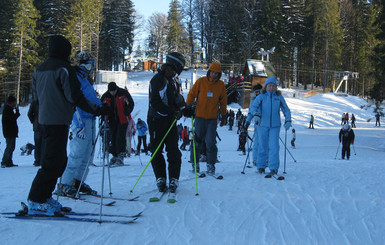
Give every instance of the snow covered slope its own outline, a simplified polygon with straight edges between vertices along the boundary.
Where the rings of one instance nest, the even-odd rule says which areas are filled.
[[[385,170],[385,127],[374,127],[374,123],[366,121],[373,116],[372,111],[359,109],[367,102],[354,96],[338,97],[330,93],[303,99],[285,97],[293,115],[293,124],[297,134],[296,149],[288,148],[296,161],[287,153],[285,180],[266,179],[256,173],[256,168],[245,168],[245,174],[241,174],[246,158],[237,151],[238,137],[235,130],[229,131],[227,126],[217,129],[222,141],[218,142],[220,161],[217,165],[217,172],[224,175],[223,181],[209,177],[198,179],[198,197],[196,191],[194,174],[190,173],[189,152],[182,151],[182,169],[176,204],[168,204],[165,199],[158,203],[147,202],[156,190],[155,179],[150,165],[130,196],[130,191],[149,161],[151,156],[125,158],[127,166],[110,169],[111,189],[114,197],[126,198],[140,196],[136,202],[117,200],[115,206],[103,207],[103,213],[128,215],[143,210],[143,215],[132,225],[75,223],[58,221],[24,221],[0,218],[1,244],[175,244],[380,244],[384,242],[385,192],[383,177]],[[0,169],[0,212],[18,211],[21,201],[26,201],[30,186],[38,168],[33,167],[33,156],[20,156],[20,147],[28,142],[33,143],[32,127],[26,115],[28,107],[20,109],[22,115],[18,121],[20,131],[13,160],[20,167]],[[154,73],[148,72],[130,73],[127,86],[136,104],[132,114],[145,120],[148,106],[148,83]],[[354,113],[357,119],[356,138],[350,161],[340,159],[340,149],[338,139],[342,112]],[[66,198],[59,198],[62,203],[77,212],[99,212],[99,206]],[[101,193],[102,167],[91,167],[87,183]],[[280,175],[284,168],[284,148],[281,143],[280,160]],[[315,130],[307,128],[311,113],[315,116]],[[101,164],[99,144],[94,159],[94,164]],[[104,193],[109,193],[108,175],[106,170]],[[182,119],[178,122],[191,127],[191,119]],[[0,150],[5,150],[5,140],[0,136]],[[190,72],[183,72],[182,79],[190,78]],[[107,88],[104,84],[97,87],[102,93]],[[90,201],[100,202],[97,197],[88,197]],[[281,129],[281,140],[285,140],[285,131]],[[291,139],[291,129],[287,135],[288,145]],[[237,110],[238,106],[233,104],[228,107]],[[201,163],[201,169],[206,170],[205,165]],[[251,126],[249,134],[253,134]]]

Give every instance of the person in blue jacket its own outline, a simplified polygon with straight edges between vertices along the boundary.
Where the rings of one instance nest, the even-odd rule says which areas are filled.
[[[139,155],[140,153],[141,145],[143,141],[144,152],[145,150],[146,155],[148,154],[148,150],[146,140],[146,133],[148,129],[147,125],[144,121],[139,118],[136,125],[138,134],[138,142],[136,155]]]
[[[92,149],[94,145],[95,135],[95,116],[77,107],[76,108],[73,117],[70,129],[70,144],[69,142],[70,151],[66,168],[62,176],[61,184],[58,184],[57,193],[63,196],[75,196],[78,189],[82,193],[90,195],[95,195],[98,193],[84,182],[87,176],[88,170],[88,162],[90,161]],[[95,65],[95,61],[87,51],[79,51],[77,54],[78,66],[75,67],[77,77],[81,85],[81,89],[85,97],[92,103],[98,106],[102,106],[101,102],[98,98],[96,93],[92,85],[93,83],[90,75],[93,70]]]
[[[269,167],[271,176],[278,173],[279,165],[279,136],[281,124],[280,111],[281,109],[285,117],[285,121],[284,125],[286,132],[291,126],[291,113],[289,108],[286,103],[284,98],[281,94],[281,92],[277,90],[277,80],[273,77],[268,77],[265,82],[265,85],[261,92],[252,103],[251,109],[251,113],[255,115],[256,124],[259,125],[257,128],[259,138],[259,142],[257,163],[258,171],[261,173],[265,172],[266,164],[266,160],[268,160]]]
[[[262,85],[258,84],[257,85],[253,87],[254,92],[252,95],[252,101],[250,105],[248,115],[245,122],[245,127],[247,131],[247,129],[251,123],[252,119],[253,119],[256,112],[257,106],[255,102],[255,98],[260,94],[262,87]],[[264,173],[264,169],[262,165],[260,168],[257,165],[258,152],[259,140],[257,127],[258,125],[256,121],[255,122],[254,130],[253,143],[253,152],[252,150],[253,165],[258,167],[258,169],[262,171],[259,173]]]

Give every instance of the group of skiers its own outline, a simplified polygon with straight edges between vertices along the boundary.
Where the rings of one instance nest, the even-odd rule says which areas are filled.
[[[220,63],[212,62],[206,75],[198,79],[191,88],[186,99],[183,98],[179,76],[185,67],[185,58],[181,53],[171,52],[166,57],[166,61],[149,82],[149,105],[146,122],[139,118],[136,125],[131,115],[135,105],[128,90],[118,87],[115,82],[109,82],[107,91],[99,99],[93,87],[93,81],[90,76],[95,66],[95,61],[88,51],[80,51],[76,54],[77,62],[75,67],[70,65],[69,58],[72,48],[70,42],[61,35],[51,36],[49,43],[49,58],[35,70],[32,80],[33,98],[28,115],[34,125],[35,151],[35,166],[41,166],[32,183],[28,198],[28,214],[33,215],[62,216],[62,205],[51,197],[60,176],[62,181],[57,185],[56,194],[66,196],[73,196],[78,192],[93,195],[98,194],[85,181],[98,134],[103,136],[103,144],[113,156],[109,164],[123,165],[124,157],[133,154],[140,155],[142,143],[146,154],[150,151],[152,155],[152,167],[159,192],[169,191],[174,194],[178,187],[182,161],[180,149],[185,150],[191,139],[186,125],[181,131],[182,145],[178,147],[179,137],[177,122],[182,116],[194,119],[194,147],[190,147],[190,160],[193,172],[200,172],[200,155],[203,151],[206,156],[206,174],[215,176],[218,157],[218,149],[216,145],[218,118],[222,118],[220,127],[226,118],[232,131],[235,118],[238,123],[239,149],[245,153],[245,144],[248,137],[253,143],[253,162],[260,174],[264,174],[268,166],[270,171],[268,175],[277,175],[280,166],[279,155],[279,137],[281,126],[280,110],[284,116],[284,128],[287,132],[292,126],[290,110],[277,86],[277,80],[273,77],[267,77],[263,89],[260,84],[255,87],[247,117],[243,116],[239,108],[236,117],[231,109],[227,114],[227,97],[225,85],[221,78],[222,72]],[[12,156],[17,130],[16,118],[20,116],[15,98],[11,95],[6,102],[12,114],[16,128],[4,130],[2,132],[13,132],[12,137],[6,137],[10,150],[3,156],[2,167],[13,166]],[[354,144],[354,133],[346,120],[347,112],[342,119],[339,140],[342,144],[342,159],[350,157],[350,144]],[[131,148],[131,139],[138,132],[138,142],[136,151]],[[254,135],[252,140],[248,135],[248,128],[254,118]],[[99,133],[96,132],[96,116],[100,116]],[[293,137],[291,144],[295,147],[295,130],[292,129]],[[67,158],[67,143],[68,137],[70,151]],[[146,135],[149,130],[149,143],[147,146]],[[313,128],[314,116],[308,128]],[[8,109],[3,112],[3,117],[8,113]],[[165,158],[163,154],[167,155],[168,168]],[[352,114],[352,123],[355,127]]]

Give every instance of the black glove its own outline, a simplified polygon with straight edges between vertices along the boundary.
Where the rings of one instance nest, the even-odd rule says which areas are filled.
[[[250,127],[250,123],[248,122],[246,122],[244,127],[247,132],[249,125]]]
[[[175,111],[174,114],[174,119],[175,117],[178,121],[182,116],[182,115],[181,111],[177,110],[179,111]]]
[[[95,115],[99,116],[99,115],[103,116],[111,114],[110,113],[110,108],[107,104],[103,103],[101,108],[100,106],[97,110]]]
[[[183,112],[183,116],[187,117],[191,117],[194,116],[195,112],[194,107],[193,109],[192,105],[188,105],[184,108]]]

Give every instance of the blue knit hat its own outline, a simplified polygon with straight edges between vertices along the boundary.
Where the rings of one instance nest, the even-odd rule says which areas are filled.
[[[272,77],[268,77],[265,82],[264,86],[266,87],[269,83],[274,83],[277,87],[277,82],[276,78]]]

